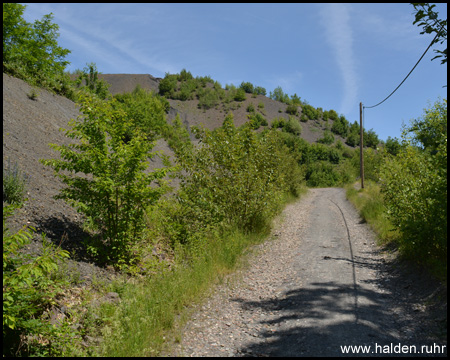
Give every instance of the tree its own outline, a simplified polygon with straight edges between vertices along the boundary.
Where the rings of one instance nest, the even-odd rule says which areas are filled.
[[[394,137],[395,138],[391,138],[389,135],[388,137],[385,144],[386,151],[392,155],[394,155],[394,156],[398,154],[401,148],[401,145],[398,138]]]
[[[376,149],[379,142],[378,136],[373,129],[371,129],[367,132],[364,131],[363,134],[364,146]]]
[[[246,93],[250,93],[250,94],[254,92],[254,87],[252,83],[248,82],[243,82],[240,84],[240,88],[244,90]]]
[[[445,28],[447,25],[447,20],[442,20],[438,19],[438,13],[432,9],[437,5],[431,5],[428,3],[411,3],[414,7],[415,11],[415,20],[412,24],[417,24],[417,26],[423,26],[423,30],[420,34],[428,33],[427,34],[435,33],[439,36],[434,40],[433,45],[437,43],[442,44],[447,41],[447,32]],[[443,50],[433,49],[438,54],[432,60],[437,58],[441,58],[441,64],[445,64],[447,61],[447,47]]]
[[[95,63],[88,63],[82,71],[78,71],[78,77],[76,81],[77,85],[80,86],[84,80],[85,83],[84,88],[93,94],[95,94],[101,99],[106,99],[109,93],[108,89],[109,85],[105,80],[97,78],[99,74]]]
[[[26,7],[27,6],[15,3],[3,3],[3,62],[8,63],[12,61],[13,49],[17,46],[23,46],[27,34],[30,30],[30,26],[23,18],[23,13]]]
[[[266,94],[266,89],[262,87],[258,86],[257,85],[254,89],[254,94],[258,95],[262,95],[265,96]]]
[[[3,40],[3,56],[4,70],[14,75],[19,74],[21,77],[34,82],[40,85],[47,86],[58,77],[62,77],[65,67],[70,63],[64,59],[71,52],[59,46],[57,41],[59,25],[52,23],[53,17],[52,13],[43,16],[42,20],[37,20],[32,24],[27,23],[22,17],[25,6],[18,4],[3,4],[3,17],[4,21]]]
[[[280,86],[276,87],[273,92],[270,92],[270,96],[269,96],[271,99],[289,104],[290,102],[290,100],[288,94],[285,94]]]
[[[43,164],[52,167],[66,186],[57,197],[65,200],[76,207],[79,212],[87,216],[98,229],[101,235],[100,239],[89,247],[103,260],[118,266],[132,262],[134,248],[142,233],[144,226],[144,212],[149,205],[154,204],[165,191],[166,187],[152,187],[151,183],[165,176],[169,168],[156,169],[151,172],[145,171],[149,165],[147,159],[156,155],[150,152],[154,145],[131,120],[123,110],[114,106],[115,99],[107,102],[99,100],[89,95],[82,95],[80,105],[81,115],[70,123],[71,129],[65,131],[68,137],[79,140],[77,144],[65,145],[51,144],[52,149],[60,152],[61,159],[41,160]],[[128,132],[132,132],[132,139],[125,139]]]
[[[342,114],[338,119],[334,121],[331,130],[334,133],[340,135],[345,138],[348,134],[349,130],[349,124],[345,117]],[[327,113],[330,114],[330,113],[331,112]]]

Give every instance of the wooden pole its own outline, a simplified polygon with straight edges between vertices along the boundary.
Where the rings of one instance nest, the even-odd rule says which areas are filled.
[[[361,184],[361,188],[364,188],[364,170],[363,151],[363,133],[362,110],[362,102],[360,102],[360,170]]]

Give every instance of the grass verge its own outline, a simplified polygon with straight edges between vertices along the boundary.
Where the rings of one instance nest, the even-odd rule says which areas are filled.
[[[243,265],[250,246],[266,241],[269,232],[248,234],[236,229],[231,229],[218,236],[210,235],[203,243],[202,256],[191,258],[189,262],[178,261],[172,269],[142,280],[115,283],[113,290],[120,294],[121,302],[118,306],[106,304],[102,307],[102,318],[106,324],[102,330],[102,342],[98,352],[100,356],[158,356],[173,339],[180,341],[179,329],[188,319],[189,312],[194,304],[198,303],[210,294],[215,285],[223,281],[224,277]],[[285,203],[293,201],[293,199],[287,199]]]
[[[345,187],[347,199],[356,207],[364,221],[368,223],[378,236],[378,245],[386,245],[393,244],[400,238],[400,232],[392,224],[387,217],[385,207],[383,201],[383,196],[380,192],[380,186],[371,181],[367,181],[364,188],[357,190],[355,187],[355,183],[346,185]]]

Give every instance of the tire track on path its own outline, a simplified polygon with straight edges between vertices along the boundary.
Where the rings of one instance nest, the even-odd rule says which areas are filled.
[[[406,326],[413,321],[394,300],[389,287],[383,286],[384,259],[375,246],[375,235],[361,220],[356,210],[345,198],[343,188],[310,189],[309,194],[296,203],[288,205],[283,213],[284,220],[273,231],[273,240],[257,246],[257,253],[250,258],[248,267],[236,275],[226,284],[217,287],[214,295],[198,308],[184,329],[181,342],[173,345],[170,356],[350,356],[341,352],[341,346],[354,345],[379,346],[402,344],[410,346],[417,343],[418,336],[411,337],[412,326]],[[427,344],[425,340],[418,345]]]

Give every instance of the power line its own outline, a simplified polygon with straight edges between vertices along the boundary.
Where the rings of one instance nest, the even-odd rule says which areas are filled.
[[[420,62],[430,48],[434,43],[440,34],[440,31],[431,42],[430,44],[423,54],[417,62],[412,69],[404,79],[397,87],[392,93],[383,100],[377,104],[372,106],[364,106],[364,108],[373,108],[381,104],[394,94],[398,89],[406,80]]]

